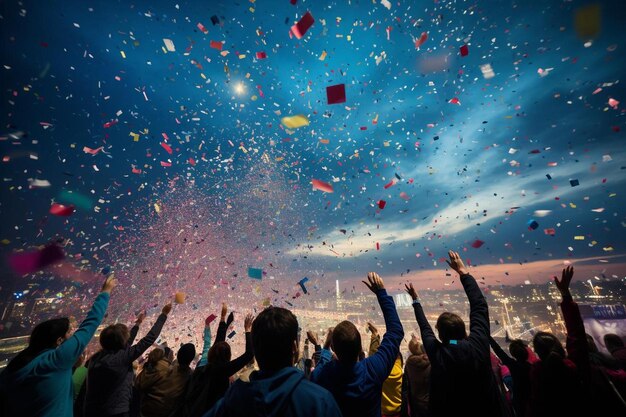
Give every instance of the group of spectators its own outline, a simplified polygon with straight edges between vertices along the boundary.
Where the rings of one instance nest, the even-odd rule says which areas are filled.
[[[198,355],[193,343],[182,344],[177,351],[155,343],[173,307],[167,303],[146,335],[134,343],[145,315],[140,313],[132,329],[121,323],[109,325],[99,335],[100,350],[86,360],[84,351],[105,316],[111,293],[118,281],[108,278],[84,321],[72,335],[68,318],[48,320],[34,327],[27,347],[14,358],[0,376],[0,409],[2,416],[99,417],[203,417],[213,416],[374,417],[388,416],[421,417],[491,416],[495,417],[626,416],[626,349],[620,335],[606,334],[603,341],[611,354],[601,353],[585,331],[578,308],[569,291],[574,269],[567,266],[555,283],[562,297],[561,308],[567,331],[566,347],[550,332],[535,333],[531,346],[520,340],[512,340],[508,347],[510,357],[491,336],[488,303],[458,254],[450,250],[448,264],[459,276],[470,305],[469,333],[461,316],[444,311],[436,321],[436,335],[425,315],[417,292],[411,283],[405,285],[411,298],[421,338],[411,334],[406,361],[399,348],[405,335],[393,301],[377,273],[369,273],[364,284],[375,294],[384,317],[386,331],[382,337],[376,326],[369,322],[370,344],[366,355],[358,327],[346,320],[329,329],[322,338],[308,330],[302,355],[300,351],[298,320],[290,310],[268,306],[255,317],[245,316],[245,352],[234,360],[225,336],[235,317],[223,304],[215,340],[211,333],[211,315],[205,320],[203,349]]]

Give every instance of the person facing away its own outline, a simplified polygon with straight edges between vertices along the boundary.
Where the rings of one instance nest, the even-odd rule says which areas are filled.
[[[355,325],[349,321],[343,321],[336,326],[332,332],[330,344],[338,359],[331,361],[332,355],[329,349],[322,349],[319,362],[311,376],[311,380],[330,391],[333,395],[344,417],[380,417],[381,413],[382,386],[392,370],[399,352],[399,347],[404,335],[403,328],[397,313],[393,299],[385,290],[383,280],[374,272],[370,272],[367,276],[368,282],[362,281],[376,295],[383,314],[386,327],[386,332],[378,349],[374,355],[359,361],[357,360],[362,349],[361,336]]]
[[[168,417],[175,409],[179,403],[192,373],[189,365],[195,356],[195,347],[191,342],[181,346],[177,354],[176,364],[172,364],[163,349],[155,349],[149,354],[147,363],[136,379],[135,384],[141,393],[141,409],[140,416],[145,417]]]
[[[618,360],[619,365],[621,369],[626,371],[626,347],[624,346],[624,342],[622,338],[615,334],[606,334],[603,338],[606,347],[613,357]]]
[[[467,335],[464,321],[456,313],[444,312],[439,316],[436,326],[440,340],[437,339],[425,315],[416,291],[411,283],[405,289],[412,298],[415,315],[419,326],[424,347],[431,364],[431,389],[429,399],[429,408],[432,416],[441,417],[461,415],[502,416],[504,408],[491,366],[489,343],[490,328],[487,302],[475,280],[469,273],[458,253],[450,251],[448,265],[460,275],[460,279],[470,304],[470,335]]]
[[[512,388],[512,402],[514,411],[516,416],[524,417],[528,408],[531,390],[530,373],[531,365],[529,361],[529,354],[527,346],[522,340],[518,339],[512,340],[509,345],[510,356],[506,353],[494,339],[490,337],[490,344],[492,349],[505,366],[507,366],[511,374],[513,383]]]
[[[303,372],[294,366],[299,355],[297,338],[298,322],[293,313],[287,309],[276,307],[268,307],[257,316],[252,325],[251,337],[259,370],[251,373],[249,382],[236,380],[226,393],[204,417],[341,417],[341,412],[333,397],[328,391],[306,379]]]
[[[430,387],[430,377],[431,365],[422,343],[418,341],[417,337],[413,334],[408,346],[410,354],[406,361],[404,372],[402,391],[402,417],[430,417],[428,406]]]
[[[403,359],[400,352],[395,361],[392,369],[387,379],[383,382],[382,389],[381,408],[383,417],[390,416],[399,416],[401,411],[402,401],[403,369]],[[374,355],[379,348],[381,339],[377,328],[371,322],[367,322],[368,329],[371,333],[370,342],[370,346],[368,352],[368,356]]]
[[[131,335],[126,325],[118,323],[111,325],[104,329],[100,335],[100,343],[102,350],[93,355],[89,361],[86,385],[86,392],[84,410],[84,416],[94,417],[125,416],[130,412],[134,375],[132,363],[137,359],[156,341],[172,308],[171,302],[164,306],[156,321],[148,333],[136,344],[131,346],[129,342]]]
[[[72,369],[102,321],[108,306],[111,291],[117,284],[117,279],[109,277],[105,282],[91,309],[77,330],[70,337],[70,322],[68,318],[53,319],[38,324],[31,333],[28,347],[17,355],[0,375],[0,414],[4,416],[53,417],[73,417],[73,392]]]

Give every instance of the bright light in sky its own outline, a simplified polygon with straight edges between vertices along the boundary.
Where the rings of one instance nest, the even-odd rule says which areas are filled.
[[[241,82],[240,82],[235,85],[235,92],[239,95],[243,94],[245,90],[245,87],[243,83]]]

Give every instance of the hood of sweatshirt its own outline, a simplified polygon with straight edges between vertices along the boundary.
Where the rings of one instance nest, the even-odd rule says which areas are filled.
[[[223,400],[230,405],[228,407],[237,411],[239,415],[250,415],[268,417],[284,415],[285,411],[288,406],[288,402],[291,398],[291,394],[304,379],[304,374],[296,368],[290,367],[281,370],[271,375],[264,374],[260,371],[253,372],[250,376],[250,382],[244,382],[240,380],[233,384]]]

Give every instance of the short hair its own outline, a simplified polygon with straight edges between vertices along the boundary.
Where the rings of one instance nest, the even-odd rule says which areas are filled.
[[[158,362],[163,359],[166,355],[164,350],[160,348],[154,348],[148,355],[146,362],[146,366],[149,367],[155,367]]]
[[[624,341],[618,335],[610,333],[611,334],[606,334],[603,339],[606,347],[610,352],[621,347],[624,347]]]
[[[462,340],[467,338],[467,334],[465,324],[461,317],[456,314],[448,312],[443,312],[438,318],[436,324],[436,328],[438,331],[439,337],[442,342],[446,344],[451,340]]]
[[[219,341],[214,344],[209,350],[207,356],[207,364],[223,364],[228,363],[231,359],[231,350],[230,346],[227,342],[223,341]]]
[[[545,361],[549,359],[554,360],[558,357],[562,360],[566,357],[565,351],[560,341],[552,334],[548,332],[537,332],[533,339],[533,348],[541,360]]]
[[[515,339],[510,342],[509,347],[509,351],[516,360],[520,362],[525,362],[528,360],[529,354],[527,347],[524,341],[520,339]]]
[[[293,366],[295,357],[293,349],[298,336],[298,324],[296,316],[290,311],[284,308],[276,307],[268,307],[259,314],[255,319],[252,325],[251,335],[256,359],[260,369],[271,371]]]
[[[333,350],[336,354],[340,362],[356,362],[362,349],[361,335],[355,325],[349,321],[342,321],[333,329],[331,341]]]
[[[99,340],[102,347],[105,350],[117,351],[125,348],[127,344],[130,337],[129,331],[126,325],[119,323],[115,323],[117,324],[110,325],[103,330],[100,335]]]
[[[184,366],[188,366],[193,360],[196,354],[195,346],[192,343],[182,344],[177,353],[177,357],[178,363]]]

